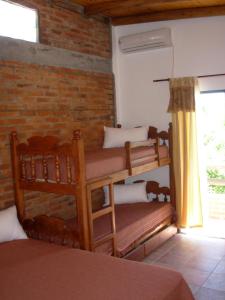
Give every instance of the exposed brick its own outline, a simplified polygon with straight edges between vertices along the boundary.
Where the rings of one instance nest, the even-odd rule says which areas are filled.
[[[109,91],[111,86],[111,93],[114,85],[112,75],[84,72],[53,67],[45,67],[15,62],[1,62],[0,76],[2,93],[7,96],[6,101],[0,91],[0,194],[0,209],[8,206],[12,204],[14,199],[10,158],[9,135],[12,130],[17,130],[20,139],[24,141],[31,135],[36,135],[50,134],[60,136],[64,139],[71,139],[73,130],[77,128],[82,128],[85,141],[85,146],[95,148],[101,146],[102,140],[102,131],[103,125],[112,126],[114,121],[113,101]],[[60,215],[64,217],[71,217],[76,208],[71,208],[74,202],[71,197],[57,197],[51,194],[37,193],[31,193],[26,193],[27,209],[28,214],[33,215],[40,213],[52,212],[50,214]],[[5,80],[5,74],[11,75],[20,74],[20,76],[10,81]]]
[[[20,3],[22,5],[32,8],[37,9],[39,13],[39,22],[40,26],[39,30],[40,34],[40,42],[47,45],[85,53],[99,56],[107,58],[111,58],[111,48],[110,25],[96,19],[85,17],[76,12],[61,8],[48,4],[50,2],[43,0],[15,0],[14,2]]]
[[[102,143],[103,125],[113,126],[114,120],[113,89],[113,76],[101,73],[93,73],[70,69],[29,64],[13,61],[0,61],[0,192],[0,210],[14,204],[14,194],[12,178],[10,149],[9,144],[9,135],[11,131],[17,130],[20,141],[24,141],[32,135],[56,135],[61,137],[65,140],[71,139],[72,131],[77,128],[82,128],[86,147],[98,148]],[[37,9],[39,14],[40,42],[47,45],[98,56],[105,58],[111,58],[110,25],[96,19],[84,17],[78,13],[50,5],[48,1],[42,0],[14,0],[22,5]],[[25,192],[27,214],[31,216],[48,212],[52,215],[62,216],[66,218],[73,217],[75,210],[73,197],[35,192]]]

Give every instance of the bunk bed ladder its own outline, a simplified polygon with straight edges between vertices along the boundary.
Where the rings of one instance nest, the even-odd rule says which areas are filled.
[[[89,223],[90,243],[90,250],[94,252],[96,248],[103,244],[108,242],[111,241],[112,243],[112,255],[116,257],[116,239],[115,216],[114,202],[113,189],[113,181],[112,179],[107,177],[101,180],[93,182],[87,184],[87,192],[88,214]],[[109,198],[110,202],[108,206],[104,207],[102,209],[93,212],[92,205],[92,194],[91,196],[92,191],[102,187],[104,186],[108,186],[109,188]],[[111,216],[111,233],[108,234],[97,240],[95,240],[94,235],[94,221],[98,218],[100,218],[108,214]]]

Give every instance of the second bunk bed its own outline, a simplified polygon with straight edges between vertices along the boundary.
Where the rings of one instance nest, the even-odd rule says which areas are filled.
[[[123,148],[100,149],[96,151],[84,151],[84,144],[80,130],[74,131],[72,142],[61,144],[58,137],[49,136],[45,137],[35,136],[28,139],[26,143],[20,143],[16,132],[11,133],[11,141],[12,163],[14,179],[16,203],[20,220],[30,236],[40,239],[44,238],[52,242],[60,240],[61,243],[69,243],[73,246],[88,250],[102,252],[116,256],[134,259],[140,259],[168,238],[176,233],[175,218],[175,191],[172,158],[172,125],[170,124],[169,130],[158,132],[155,127],[149,127],[147,140],[139,142],[126,142]],[[64,195],[73,195],[76,202],[76,215],[73,220],[64,221],[57,218],[45,216],[38,216],[32,219],[27,219],[24,198],[24,190],[40,191]],[[165,165],[169,165],[170,181],[170,188],[161,187],[155,182],[149,181],[146,185],[146,194],[155,193],[155,200],[147,203],[114,204],[114,184],[124,182],[128,177],[142,174]],[[109,186],[109,204],[96,211],[92,209],[92,192],[105,186]],[[164,201],[159,201],[159,195],[164,195]]]

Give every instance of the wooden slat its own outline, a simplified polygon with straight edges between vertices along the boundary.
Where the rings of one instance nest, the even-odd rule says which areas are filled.
[[[111,178],[113,183],[124,180],[129,177],[128,170],[125,170],[118,172],[110,175]]]
[[[60,174],[61,176],[60,172],[60,168],[59,157],[57,154],[55,157],[55,168],[56,182],[59,183],[60,183]]]
[[[125,17],[114,17],[111,19],[113,25],[125,25],[132,24],[149,22],[153,22],[165,20],[174,20],[179,19],[196,18],[200,17],[219,16],[225,15],[225,5],[222,5],[218,6],[202,7],[196,8],[192,8],[180,9],[163,11],[144,14],[127,16]]]
[[[26,171],[26,163],[23,156],[22,157],[20,161],[21,167],[21,177],[24,181],[25,180],[27,176]]]
[[[49,0],[49,3],[52,5],[57,6],[61,8],[67,9],[71,11],[77,12],[81,14],[85,13],[84,12],[84,8],[80,5],[79,6],[78,1],[64,0]],[[78,3],[75,3],[76,2]]]
[[[145,0],[125,0],[121,1],[117,0],[118,1],[113,0],[115,1],[106,1],[98,3],[94,3],[87,6],[86,6],[85,10],[85,14],[90,15],[102,13],[104,14],[104,12],[110,12],[110,10],[117,9],[125,10],[131,7],[136,7],[136,8],[141,6],[142,7],[146,5],[147,1]],[[162,0],[151,0],[150,3],[153,4],[157,4],[162,2]],[[174,0],[174,2],[180,2],[180,0]]]
[[[130,147],[132,148],[143,147],[152,146],[156,143],[156,139],[149,139],[145,141],[134,142],[130,142]]]
[[[91,251],[94,251],[94,231],[93,227],[92,212],[92,196],[91,192],[90,185],[86,187],[86,193],[87,205],[88,219],[89,237],[89,247]]]
[[[150,255],[150,251],[151,252],[161,245],[168,239],[177,233],[177,228],[172,222],[171,224],[171,219],[167,219],[159,226],[153,231],[149,233],[145,234],[145,235],[135,242],[134,249],[125,255],[123,258],[127,259],[136,260],[142,260],[143,258],[143,252],[140,257],[140,255],[139,251],[141,250],[144,245],[144,256]]]
[[[126,142],[125,144],[126,156],[126,168],[128,169],[129,175],[132,175],[132,171],[131,158],[131,149],[130,144],[131,144],[130,142]]]
[[[157,153],[157,160],[159,166],[160,163],[159,151],[160,143],[160,139],[161,138],[157,137],[156,142],[154,146],[155,150],[155,153]]]
[[[163,158],[159,159],[159,166],[164,166],[170,164],[170,159],[168,156],[167,158]]]
[[[144,162],[149,161],[151,159],[156,160],[154,159],[158,157],[158,155],[156,154],[153,155],[144,157],[138,158],[134,160],[132,160],[132,165],[140,164],[143,163],[144,165]]]
[[[92,180],[87,183],[87,187],[91,190],[97,189],[110,184],[112,181],[111,177],[110,177],[106,176],[108,177],[101,177],[97,179]]]
[[[31,177],[33,181],[36,181],[36,170],[35,161],[33,157],[32,155],[30,159],[32,160],[30,161],[31,167]]]
[[[113,183],[111,182],[109,186],[109,195],[110,205],[112,209],[111,218],[111,225],[113,236],[112,240],[113,256],[117,256],[116,249],[117,244],[116,237],[116,228],[115,217],[115,213],[114,196],[114,192]]]
[[[156,168],[158,168],[158,162],[156,161],[149,163],[142,166],[133,167],[132,170],[132,176],[138,175],[152,170]]]
[[[59,244],[63,246],[64,245],[71,247],[75,247],[78,248],[79,246],[77,233],[74,229],[69,228],[64,220],[60,218],[51,216],[51,217],[44,215],[40,215],[30,219],[25,219],[22,223],[23,227],[27,234],[29,238],[43,240],[47,242]]]
[[[115,234],[114,233],[110,233],[112,234],[109,234],[103,238],[98,240],[94,242],[94,248],[96,248],[101,245],[105,243],[110,240],[111,240],[115,238]]]
[[[12,132],[10,136],[10,140],[11,154],[12,164],[13,180],[15,191],[15,202],[17,209],[18,215],[20,222],[22,222],[26,216],[25,213],[24,193],[24,192],[20,185],[21,175],[21,171],[20,160],[19,156],[17,152],[18,141],[17,134],[16,132]]]
[[[92,220],[94,220],[107,214],[112,213],[112,207],[110,206],[105,208],[104,208],[97,211],[93,213],[92,214]]]
[[[74,184],[73,185],[69,184],[59,184],[55,183],[39,182],[34,182],[20,181],[19,185],[21,189],[28,190],[37,191],[46,192],[64,195],[74,195],[79,186]]]
[[[124,180],[125,179],[129,177],[128,170],[124,170],[110,174],[110,178],[112,182],[113,183]],[[96,182],[96,178],[91,180],[87,181],[87,185],[89,185]],[[98,181],[104,180],[106,178],[104,177],[99,177],[97,180]]]
[[[177,233],[177,228],[174,224],[170,225],[170,226],[163,230],[158,234],[153,236],[152,238],[145,242],[145,256],[147,256],[153,251],[160,246],[169,239]]]
[[[78,217],[78,220],[80,228],[80,238],[81,248],[85,250],[89,250],[90,244],[90,239],[88,214],[88,210],[86,190],[86,173],[84,151],[84,144],[80,130],[76,130],[73,132],[72,149],[72,155],[74,159],[75,167],[75,171],[76,169],[75,175],[76,181],[78,185],[75,195],[75,199]]]
[[[46,182],[48,182],[48,164],[46,159],[43,155],[42,164],[43,177]]]
[[[150,0],[152,1],[144,0],[128,0],[118,1],[112,0],[114,1],[105,1],[88,3],[85,8],[85,12],[87,15],[100,14],[111,16],[111,17],[116,16],[136,15],[141,14],[145,12],[156,12],[160,10],[163,11],[171,9],[179,9],[192,8],[212,6],[221,5],[225,4],[225,0],[200,0],[196,1],[192,0]]]
[[[68,156],[66,156],[66,162],[67,176],[67,183],[70,184],[72,183],[72,172],[71,168],[70,157]]]

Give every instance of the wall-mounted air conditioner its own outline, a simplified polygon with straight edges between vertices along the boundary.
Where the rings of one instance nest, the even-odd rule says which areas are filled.
[[[124,53],[128,53],[135,52],[148,49],[155,49],[160,48],[171,47],[172,46],[171,35],[171,30],[168,28],[161,28],[163,29],[159,29],[141,33],[126,36],[120,37],[119,42],[120,50]]]

